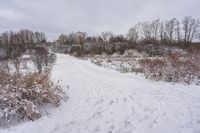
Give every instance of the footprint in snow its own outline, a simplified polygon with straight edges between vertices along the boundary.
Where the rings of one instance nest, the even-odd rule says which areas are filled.
[[[112,99],[109,103],[109,105],[112,105],[114,102]]]
[[[114,130],[115,128],[116,127],[112,124],[110,127],[111,130]]]
[[[96,106],[104,102],[104,101],[105,100],[101,99],[99,100],[96,102],[95,102],[94,106]]]
[[[95,132],[99,132],[100,130],[101,129],[97,126],[94,130]]]
[[[122,99],[126,102],[128,100],[125,98]]]
[[[125,120],[124,123],[124,127],[127,128],[130,124],[131,126],[131,122],[129,120]]]

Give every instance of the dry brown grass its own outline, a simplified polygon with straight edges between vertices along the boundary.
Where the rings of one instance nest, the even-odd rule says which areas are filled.
[[[63,91],[59,85],[53,83],[50,79],[50,75],[48,71],[40,74],[35,72],[36,73],[30,73],[26,75],[18,74],[11,75],[11,74],[1,71],[0,72],[0,113],[3,115],[0,115],[0,126],[4,126],[9,124],[13,122],[13,121],[26,119],[33,120],[37,119],[41,117],[41,113],[40,111],[41,107],[46,105],[47,104],[51,104],[56,106],[60,105],[61,100],[66,98],[65,92]]]
[[[199,58],[196,57],[199,55],[192,55],[188,57],[181,57],[181,54],[177,53],[175,53],[171,55],[166,57],[154,59],[141,59],[139,62],[143,71],[145,74],[146,78],[154,79],[159,80],[163,80],[169,82],[183,82],[187,84],[192,84],[190,83],[194,82],[197,84],[199,84],[200,80],[200,73]]]

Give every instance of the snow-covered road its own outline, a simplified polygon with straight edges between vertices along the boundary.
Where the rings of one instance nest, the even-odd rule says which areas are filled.
[[[33,122],[27,122],[8,129],[1,129],[0,133],[6,133],[10,132],[15,133],[93,133],[97,132],[102,133],[200,133],[200,86],[187,86],[178,84],[174,85],[167,83],[148,80],[143,78],[144,77],[131,74],[126,74],[120,73],[107,69],[96,66],[88,61],[80,60],[67,55],[58,54],[57,62],[53,68],[52,75],[55,80],[61,80],[60,82],[68,94],[69,100],[65,102],[57,109],[53,109],[49,110],[49,115],[45,116],[40,119]]]

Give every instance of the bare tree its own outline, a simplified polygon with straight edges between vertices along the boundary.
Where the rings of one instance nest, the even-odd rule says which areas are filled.
[[[80,32],[80,31],[75,34],[75,39],[76,43],[80,45],[80,51],[79,56],[82,56],[83,52],[83,47],[85,40],[86,36],[86,32]]]
[[[158,36],[158,32],[160,23],[160,21],[161,20],[158,19],[154,20],[151,24],[151,29],[153,33],[153,39],[157,41]]]
[[[69,41],[69,37],[67,35],[61,34],[58,39],[57,41],[61,44],[66,45],[67,45]]]
[[[199,28],[200,24],[200,22],[198,18],[197,20],[193,18],[190,16],[186,16],[182,21],[183,26],[184,38],[184,43],[186,44],[190,44],[192,41],[194,37],[195,32],[196,34],[197,28]]]
[[[199,43],[200,41],[200,30],[198,30],[196,34],[196,38],[198,41]]]
[[[48,55],[47,57],[48,53],[48,52],[46,48],[41,46],[37,46],[35,49],[35,53],[33,57],[32,56],[32,61],[33,61],[39,73],[43,72],[42,71],[43,66],[46,65],[47,67],[48,63],[47,65]]]
[[[110,31],[106,32],[102,32],[102,37],[105,43],[108,43],[111,37],[113,37],[115,35]]]
[[[177,18],[175,23],[176,27],[175,29],[176,35],[176,43],[181,43],[181,31],[179,19],[178,21]]]
[[[76,43],[81,45],[85,43],[84,42],[86,37],[86,32],[82,32],[78,31],[80,32],[75,33],[76,41]]]
[[[9,33],[7,32],[3,32],[5,33],[2,33],[1,37],[2,35],[2,43],[6,45],[10,44],[9,43]]]
[[[165,32],[165,28],[163,20],[162,22],[160,22],[159,34],[160,38],[159,39],[160,43],[163,43],[164,42]]]
[[[135,26],[131,28],[130,28],[127,34],[127,39],[131,42],[136,43],[139,37],[138,32],[138,28],[139,27]]]
[[[20,32],[22,40],[22,44],[33,44],[35,39],[35,35],[34,32],[27,29],[23,29],[25,30],[21,30]]]
[[[144,38],[144,39],[147,43],[151,43],[152,39],[152,31],[151,27],[152,29],[151,24],[150,22],[142,22],[144,23],[140,23],[141,29],[142,27],[142,31]]]
[[[166,22],[166,34],[170,45],[171,43],[172,45],[173,39],[173,37],[175,29],[176,19],[174,18]]]
[[[46,41],[46,38],[44,33],[42,32],[35,32],[35,39],[36,43],[41,43],[42,41]]]

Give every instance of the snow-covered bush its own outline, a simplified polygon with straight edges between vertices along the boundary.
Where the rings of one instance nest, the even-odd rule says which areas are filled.
[[[199,85],[200,75],[200,70],[199,63],[200,63],[195,56],[185,57],[181,57],[179,53],[175,53],[171,55],[166,57],[154,59],[140,59],[139,63],[140,63],[142,69],[146,77],[147,78],[159,80],[163,80],[169,82],[184,82],[188,84],[189,84],[195,81],[197,85],[198,83]]]
[[[59,85],[53,83],[50,79],[50,75],[49,71],[38,74],[40,73],[30,73],[26,75],[18,74],[16,74],[12,75],[6,72],[2,71],[0,71],[0,126],[6,126],[15,122],[27,119],[29,120],[33,120],[37,119],[41,117],[41,107],[46,105],[47,104],[51,104],[56,106],[60,105],[61,100],[66,98],[66,96],[64,92]]]
[[[121,54],[117,52],[112,55],[106,55],[108,54],[100,55],[87,56],[86,59],[90,59],[92,63],[96,64],[96,65],[104,67],[115,70],[123,73],[130,72],[140,73],[141,71],[138,64],[138,59],[142,58],[143,56],[147,56],[146,54],[140,53],[135,50],[127,50],[129,51],[125,51],[125,52],[122,56]]]
[[[176,51],[170,54],[168,54],[164,56],[153,57],[149,57],[148,54],[141,53],[133,50],[128,50],[122,55],[116,53],[112,55],[97,55],[85,57],[90,59],[92,63],[93,63],[99,66],[104,67],[125,73],[127,72],[144,73],[145,77],[150,79],[157,80],[161,80],[169,82],[183,82],[187,84],[195,83],[200,86],[200,53],[198,52],[189,53],[189,52],[186,54],[182,52]]]
[[[163,60],[157,59],[150,59],[146,58],[148,59],[142,59],[140,60],[141,68],[143,68],[143,71],[146,77],[146,78],[150,78],[154,77],[152,78],[159,80],[161,79],[161,74],[163,70],[163,66],[165,65]]]
[[[53,64],[56,58],[56,55],[53,53],[49,53],[48,48],[41,46],[37,46],[35,49],[35,54],[34,52],[31,56],[31,58],[39,73],[41,73],[44,67],[46,67]]]

